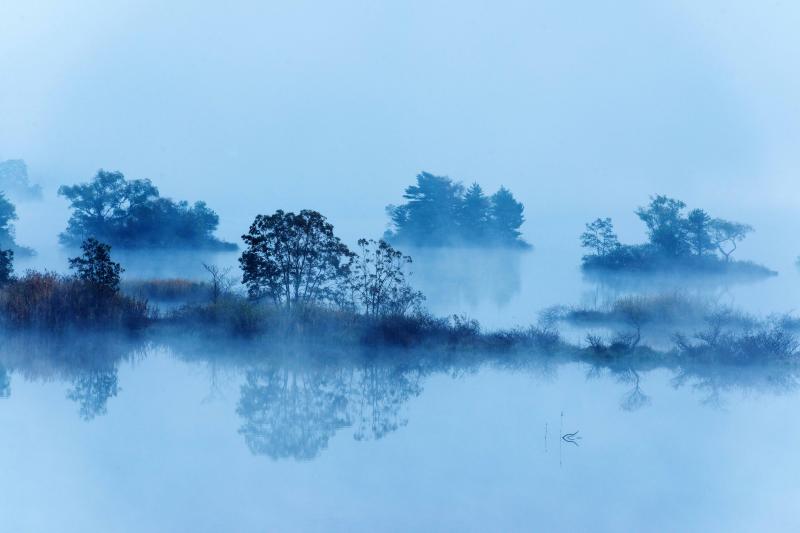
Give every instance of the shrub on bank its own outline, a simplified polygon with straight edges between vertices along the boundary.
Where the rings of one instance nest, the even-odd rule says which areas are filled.
[[[9,328],[41,328],[50,331],[58,331],[75,327],[86,328],[136,330],[144,328],[149,321],[148,307],[145,301],[108,291],[92,283],[73,277],[47,272],[28,271],[20,278],[6,285],[0,292],[0,323]]]

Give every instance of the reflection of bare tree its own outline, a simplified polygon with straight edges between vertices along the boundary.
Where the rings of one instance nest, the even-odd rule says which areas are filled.
[[[587,373],[587,379],[596,379],[601,377],[606,370],[621,383],[627,384],[631,384],[631,389],[624,394],[620,402],[621,409],[628,411],[635,411],[650,404],[651,400],[649,396],[644,393],[641,386],[640,370],[633,366],[631,361],[626,362],[622,360],[613,361],[609,360],[602,364],[595,362],[589,369]]]
[[[252,453],[266,455],[274,459],[291,458],[302,460],[312,459],[327,446],[330,438],[343,427],[356,426],[354,437],[358,440],[382,437],[404,425],[407,421],[399,414],[402,407],[410,398],[421,393],[420,372],[391,365],[380,366],[371,363],[357,368],[326,366],[261,366],[247,372],[237,410],[243,421],[240,431]]]
[[[68,398],[78,403],[80,407],[80,416],[85,420],[91,420],[97,416],[106,414],[108,400],[119,392],[117,372],[116,367],[107,369],[90,369],[78,374],[73,381],[73,387],[67,393]]]
[[[638,372],[634,368],[629,368],[617,375],[621,382],[632,384],[632,388],[626,393],[621,402],[621,409],[628,411],[635,411],[650,403],[650,397],[643,393],[640,386],[640,377]]]
[[[366,365],[358,374],[358,382],[351,392],[351,410],[356,420],[356,431],[354,437],[358,440],[379,439],[409,422],[399,414],[402,407],[409,399],[421,394],[420,372],[399,367]]]

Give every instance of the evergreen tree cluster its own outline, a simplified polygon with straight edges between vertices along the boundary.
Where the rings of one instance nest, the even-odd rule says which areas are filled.
[[[475,183],[465,189],[462,184],[445,177],[423,172],[416,177],[416,184],[406,188],[404,196],[407,202],[398,206],[391,205],[386,208],[391,221],[391,228],[386,234],[387,241],[422,247],[471,246],[530,248],[529,244],[521,238],[520,228],[524,222],[523,205],[517,201],[509,190],[503,187],[491,196],[487,196],[479,184]]]

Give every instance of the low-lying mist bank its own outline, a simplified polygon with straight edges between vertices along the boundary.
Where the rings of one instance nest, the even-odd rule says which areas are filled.
[[[288,346],[349,352],[367,349],[403,351],[424,350],[436,352],[529,353],[551,356],[568,354],[575,359],[589,361],[597,357],[638,359],[681,360],[687,357],[708,362],[753,363],[797,358],[800,320],[788,315],[759,318],[713,300],[676,291],[649,295],[627,295],[595,307],[557,306],[544,310],[535,324],[515,328],[486,330],[475,320],[462,315],[434,316],[423,308],[419,294],[414,305],[359,307],[347,298],[326,304],[298,304],[290,307],[265,299],[256,299],[238,292],[225,272],[210,266],[211,282],[199,282],[180,279],[122,281],[112,271],[112,287],[90,277],[103,275],[93,270],[89,278],[31,271],[0,286],[0,326],[5,336],[16,334],[75,337],[100,333],[163,343],[193,341],[222,346],[233,344],[263,351],[264,346]],[[108,251],[96,242],[99,251]]]
[[[134,333],[75,330],[56,335],[34,330],[5,331],[0,349],[0,398],[14,394],[14,380],[65,383],[67,399],[75,403],[78,416],[88,421],[108,413],[115,397],[127,393],[120,372],[124,365],[134,373],[149,358],[168,357],[188,366],[207,370],[212,391],[218,376],[227,376],[238,388],[237,414],[241,420],[239,432],[252,453],[278,459],[310,460],[322,451],[336,431],[351,427],[357,440],[381,438],[406,424],[402,409],[409,400],[421,394],[428,378],[439,376],[459,377],[488,369],[551,378],[564,366],[580,365],[588,379],[606,375],[621,384],[620,408],[627,410],[643,409],[650,401],[643,376],[651,372],[667,373],[674,387],[688,386],[699,393],[701,401],[719,402],[730,391],[778,394],[798,389],[800,382],[800,360],[792,322],[774,319],[761,321],[745,328],[707,326],[692,337],[678,335],[669,349],[655,349],[635,340],[624,327],[604,338],[591,336],[582,342],[569,342],[553,325],[544,323],[528,329],[482,332],[476,323],[458,318],[441,319],[408,317],[420,329],[412,346],[375,338],[374,334],[396,322],[381,320],[337,333],[333,327],[341,315],[322,317],[326,312],[319,309],[315,317],[275,317],[274,328],[255,336],[227,335],[222,328],[186,328],[185,311],[175,312]],[[369,331],[374,337],[359,337]]]
[[[800,360],[800,320],[787,314],[759,318],[716,303],[675,293],[656,296],[627,296],[605,306],[592,308],[560,306],[543,311],[536,325],[484,331],[478,322],[463,316],[436,317],[421,309],[407,314],[370,315],[351,310],[311,305],[289,310],[233,293],[218,294],[211,302],[171,304],[163,309],[135,297],[117,294],[93,301],[91,290],[77,280],[50,275],[30,274],[17,284],[0,290],[0,318],[4,339],[43,339],[40,347],[56,346],[98,337],[117,341],[185,348],[199,345],[211,357],[258,360],[288,351],[322,353],[331,358],[376,352],[403,360],[412,354],[427,353],[446,358],[474,354],[490,358],[546,358],[595,363],[623,362],[634,365],[671,367],[687,364],[755,365],[773,363],[793,365]],[[154,286],[171,298],[183,290],[186,296],[197,299],[206,285],[171,281],[164,281],[170,290],[157,283],[135,285],[132,291]],[[37,297],[25,298],[20,294],[33,285]]]
[[[477,322],[462,316],[434,317],[420,308],[404,314],[369,314],[352,309],[306,305],[288,310],[263,300],[254,300],[214,282],[197,284],[178,280],[157,280],[122,283],[122,291],[87,299],[98,287],[78,279],[31,273],[0,290],[0,318],[4,323],[0,348],[0,398],[14,394],[14,379],[65,383],[67,400],[75,403],[78,416],[87,421],[108,413],[115,397],[126,392],[119,373],[124,364],[135,368],[149,358],[168,356],[185,365],[207,369],[213,391],[218,375],[233,376],[238,388],[239,432],[251,453],[277,459],[311,460],[322,452],[336,433],[348,427],[356,440],[380,439],[407,424],[403,406],[422,393],[427,379],[437,376],[459,377],[486,369],[551,377],[562,367],[579,365],[589,378],[608,375],[625,390],[619,401],[621,410],[644,409],[651,401],[642,377],[651,372],[667,373],[674,387],[687,386],[700,393],[702,402],[719,402],[731,391],[779,394],[800,388],[800,321],[790,316],[755,317],[701,298],[673,292],[654,296],[627,296],[597,307],[561,307],[544,310],[535,326],[484,331]],[[34,283],[51,288],[62,306],[91,301],[96,314],[76,320],[70,311],[41,315],[46,318],[22,325],[6,321],[6,296]],[[142,321],[124,322],[111,311],[135,304]],[[35,309],[47,309],[48,299],[39,295]],[[148,294],[167,305],[145,303],[142,296]],[[51,320],[60,327],[45,326]]]

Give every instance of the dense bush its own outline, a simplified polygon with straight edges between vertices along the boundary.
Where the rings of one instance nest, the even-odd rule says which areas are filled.
[[[203,202],[195,202],[192,206],[184,201],[177,202],[160,196],[158,189],[148,180],[126,180],[122,173],[100,170],[94,178],[88,183],[59,187],[59,194],[69,201],[72,212],[66,231],[60,235],[61,243],[70,246],[76,246],[91,236],[117,247],[129,249],[146,248],[193,248],[223,250],[235,250],[237,245],[222,241],[213,235],[219,223],[219,216]]]
[[[17,328],[40,328],[50,331],[77,328],[116,329],[137,330],[146,326],[149,318],[146,302],[104,290],[97,285],[74,277],[63,276],[49,272],[28,271],[20,278],[6,285],[0,292],[0,320],[6,327]]]

